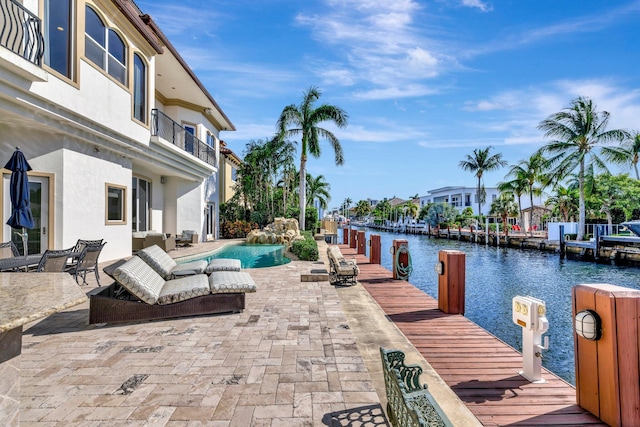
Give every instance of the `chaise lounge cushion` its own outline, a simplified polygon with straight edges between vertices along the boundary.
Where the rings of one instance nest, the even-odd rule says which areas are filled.
[[[256,292],[256,284],[248,273],[244,272],[228,271],[213,271],[209,277],[209,283],[210,289],[212,294],[221,293],[251,293]]]
[[[153,245],[137,252],[137,255],[141,258],[161,276],[166,280],[170,280],[176,277],[203,273],[207,266],[207,262],[203,260],[190,262],[189,263],[179,264],[157,245]]]
[[[154,304],[157,302],[165,282],[163,278],[140,258],[134,257],[114,270],[113,275],[116,281],[129,291],[132,295],[149,304]]]
[[[237,259],[227,259],[221,258],[219,259],[212,259],[209,263],[205,269],[205,274],[210,274],[215,271],[241,271],[241,261]]]
[[[172,280],[166,281],[160,293],[157,303],[160,305],[175,303],[203,295],[207,295],[211,293],[207,275],[202,274],[198,274],[196,275],[188,276]]]

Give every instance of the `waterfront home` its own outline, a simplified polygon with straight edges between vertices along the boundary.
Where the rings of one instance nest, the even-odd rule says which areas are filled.
[[[236,193],[237,168],[242,164],[242,160],[231,150],[227,147],[225,141],[220,141],[219,183],[220,203],[224,203],[230,200]]]
[[[232,123],[150,16],[145,14],[131,0],[44,0],[25,2],[1,0],[0,27],[0,160],[3,165],[18,145],[34,169],[30,172],[32,207],[37,226],[29,232],[29,253],[39,253],[48,248],[61,249],[73,246],[77,239],[104,239],[108,242],[101,256],[101,261],[132,255],[132,232],[152,230],[174,235],[184,230],[197,230],[201,239],[216,238],[218,233],[220,132],[236,130]],[[8,186],[10,173],[3,169],[0,199],[3,219],[0,231],[0,242],[18,238],[5,223],[10,213]]]

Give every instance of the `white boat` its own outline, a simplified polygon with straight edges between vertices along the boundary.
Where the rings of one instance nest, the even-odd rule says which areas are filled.
[[[633,220],[635,221],[630,221],[624,222],[620,225],[623,225],[631,231],[637,236],[640,237],[640,220]]]

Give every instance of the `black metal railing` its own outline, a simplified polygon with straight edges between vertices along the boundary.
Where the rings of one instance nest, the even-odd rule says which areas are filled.
[[[14,0],[0,0],[0,45],[10,50],[36,65],[41,66],[44,52],[44,39],[42,35],[42,22],[39,18]]]
[[[203,161],[214,166],[216,165],[216,156],[215,149],[202,141],[190,133],[183,127],[174,121],[164,113],[156,109],[152,109],[151,131],[153,136],[157,136],[173,144]]]

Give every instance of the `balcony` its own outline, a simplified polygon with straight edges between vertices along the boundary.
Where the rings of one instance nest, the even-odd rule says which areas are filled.
[[[215,148],[208,145],[190,133],[183,127],[174,121],[165,114],[156,109],[152,109],[151,120],[151,128],[152,136],[157,136],[171,143],[212,166],[216,166],[216,157]]]
[[[0,0],[0,45],[25,59],[35,65],[41,66],[45,46],[42,34],[42,22],[39,18],[14,0]]]

